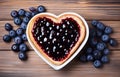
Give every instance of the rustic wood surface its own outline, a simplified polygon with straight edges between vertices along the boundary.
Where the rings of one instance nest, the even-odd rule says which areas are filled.
[[[90,24],[91,20],[96,19],[101,21],[107,25],[111,26],[114,30],[114,33],[110,36],[114,38],[120,43],[120,0],[97,0],[58,0],[0,0],[0,77],[83,77],[81,76],[88,77],[120,77],[120,45],[114,48],[110,47],[111,52],[110,58],[111,60],[109,64],[104,65],[104,68],[99,69],[93,68],[95,67],[91,64],[93,63],[81,63],[79,60],[79,56],[78,56],[64,68],[62,70],[58,71],[56,71],[54,70],[43,61],[39,58],[39,57],[33,50],[29,45],[30,49],[30,50],[28,53],[29,58],[27,61],[23,62],[18,59],[18,55],[12,51],[11,52],[10,48],[13,43],[4,43],[2,39],[2,37],[3,35],[8,33],[4,28],[4,24],[8,22],[12,24],[15,27],[13,28],[17,28],[17,26],[15,26],[10,15],[11,10],[18,10],[21,8],[28,10],[29,7],[31,6],[36,7],[39,5],[43,5],[47,8],[47,12],[49,12],[59,15],[60,13],[70,11],[75,12],[83,16],[87,21],[90,26]]]

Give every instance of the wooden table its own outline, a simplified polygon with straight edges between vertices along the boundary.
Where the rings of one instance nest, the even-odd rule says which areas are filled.
[[[14,24],[11,16],[10,15],[11,10],[18,10],[21,8],[28,10],[29,7],[31,6],[36,7],[39,5],[43,5],[47,8],[47,12],[49,12],[53,13],[57,15],[61,14],[61,13],[70,11],[75,12],[83,16],[87,21],[90,26],[90,24],[91,20],[95,19],[99,20],[105,24],[110,26],[114,29],[114,33],[110,36],[114,38],[119,42],[120,42],[120,0],[98,0],[100,1],[92,0],[81,0],[83,1],[77,0],[0,0],[0,77],[120,77],[120,45],[114,48],[110,47],[110,49],[112,53],[110,56],[111,61],[110,62],[109,64],[104,65],[104,68],[99,69],[93,68],[95,67],[91,64],[93,63],[81,63],[79,60],[79,56],[78,56],[70,63],[64,68],[62,70],[58,71],[56,71],[54,70],[43,61],[42,61],[36,53],[35,53],[32,48],[28,53],[29,58],[28,60],[24,62],[19,60],[17,54],[19,53],[15,53],[9,49],[12,47],[10,46],[14,43],[4,43],[2,39],[2,37],[3,35],[8,33],[4,28],[4,24],[8,22],[9,23],[10,23],[15,27],[13,28],[17,28],[16,24],[15,26]]]

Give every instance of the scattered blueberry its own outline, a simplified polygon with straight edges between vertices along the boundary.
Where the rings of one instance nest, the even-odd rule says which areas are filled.
[[[106,44],[102,42],[99,42],[96,47],[97,49],[101,51],[102,49],[103,51],[106,46]]]
[[[11,13],[11,15],[13,18],[18,17],[18,12],[15,10],[14,9]]]
[[[16,37],[16,31],[15,30],[11,30],[10,32],[9,30],[9,35],[12,37]]]
[[[19,16],[24,16],[25,14],[25,10],[24,9],[20,9],[18,12]]]
[[[28,25],[24,22],[22,22],[20,26],[20,28],[23,28],[21,29],[26,30],[27,26]]]
[[[97,20],[93,20],[91,24],[92,24],[92,26],[96,27],[98,23],[98,21]]]
[[[14,38],[14,42],[17,44],[21,44],[23,42],[21,37],[19,36],[18,36]]]
[[[89,54],[88,56],[87,54],[87,61],[93,61],[94,57],[93,59],[93,55]]]
[[[32,17],[32,13],[27,11],[25,12],[25,16],[31,18]]]
[[[22,38],[24,41],[27,41],[27,37],[25,33],[24,35],[23,33]]]
[[[97,30],[96,33],[97,37],[101,37],[103,34],[103,32],[99,30]]]
[[[22,52],[26,52],[28,49],[27,45],[23,43],[21,45],[20,43],[19,50]]]
[[[102,23],[101,22],[97,23],[97,29],[100,30],[104,31],[105,27],[106,26]]]
[[[90,28],[90,37],[95,37],[96,35],[96,30]]]
[[[110,38],[109,35],[104,34],[104,36],[103,34],[101,38],[103,42],[108,42]]]
[[[103,63],[108,63],[109,61],[109,60],[108,56],[102,56],[101,61]]]
[[[98,50],[94,50],[93,53],[93,57],[96,59],[100,59],[102,55],[101,53],[102,52]]]
[[[11,46],[11,50],[17,52],[19,51],[19,45],[18,44],[14,44]]]
[[[106,55],[110,54],[110,50],[107,48],[103,50],[103,54]]]
[[[93,38],[88,39],[90,40],[89,43],[92,47],[96,46],[98,42],[96,38],[93,37]]]
[[[104,31],[105,34],[111,34],[113,31],[111,27],[110,26],[106,26],[105,30]]]
[[[41,5],[37,7],[37,11],[40,13],[47,11],[46,10],[44,6]]]
[[[36,8],[35,7],[31,7],[28,9],[32,12],[36,11]]]
[[[90,46],[88,49],[87,47],[86,53],[91,54],[93,50]]]
[[[23,22],[28,23],[30,19],[29,17],[24,17],[23,20]]]
[[[87,61],[87,59],[86,55],[81,55],[80,57],[80,61],[85,62]]]
[[[11,41],[11,37],[8,35],[4,35],[3,37],[3,41],[6,42],[10,42]]]
[[[14,28],[10,25],[12,24],[6,23],[5,26],[5,30],[9,31],[13,29]]]
[[[17,18],[14,18],[14,22],[16,25],[20,25],[22,21],[19,17],[15,17]]]
[[[117,46],[117,41],[115,39],[111,38],[109,42],[110,45],[114,47],[115,46]]]
[[[22,28],[18,28],[16,31],[17,35],[22,35],[24,32]]]
[[[19,59],[22,60],[27,60],[27,56],[26,53],[22,52],[19,52],[18,55]]]
[[[100,60],[95,60],[93,63],[94,67],[98,68],[102,66],[102,64]]]
[[[39,13],[37,11],[33,11],[35,12],[32,12],[32,16],[34,16]]]

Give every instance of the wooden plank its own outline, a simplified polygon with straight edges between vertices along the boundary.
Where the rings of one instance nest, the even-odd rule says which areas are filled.
[[[119,0],[113,1],[112,0],[103,2],[104,1],[96,1],[90,0],[86,1],[72,0],[68,1],[70,0],[65,0],[61,1],[57,0],[56,2],[53,0],[45,0],[41,1],[29,0],[22,1],[16,0],[8,1],[10,0],[4,0],[0,1],[0,7],[1,5],[0,9],[3,11],[0,11],[1,16],[0,19],[1,20],[7,20],[12,19],[9,14],[10,14],[11,10],[18,10],[21,8],[28,10],[27,9],[32,6],[34,7],[37,7],[39,5],[44,5],[47,9],[47,11],[58,15],[58,14],[62,14],[61,13],[70,11],[75,12],[80,14],[88,20],[90,20],[94,18],[94,19],[105,20],[120,20],[120,2]]]
[[[0,54],[0,76],[3,77],[25,77],[23,76],[28,77],[34,77],[32,76],[36,77],[40,76],[41,77],[41,76],[46,77],[78,77],[82,76],[86,77],[90,76],[88,77],[97,77],[101,76],[101,73],[103,77],[119,77],[120,75],[119,70],[120,72],[120,58],[117,57],[120,57],[120,52],[118,51],[111,51],[113,52],[110,56],[111,61],[109,64],[105,64],[104,67],[105,68],[98,69],[94,68],[92,64],[93,63],[81,63],[79,60],[79,56],[78,56],[70,63],[64,68],[62,70],[58,71],[53,70],[52,68],[39,58],[39,56],[33,51],[28,52],[29,59],[25,62],[20,61],[17,57],[17,53],[15,53],[11,51],[5,51],[7,52],[1,51]]]

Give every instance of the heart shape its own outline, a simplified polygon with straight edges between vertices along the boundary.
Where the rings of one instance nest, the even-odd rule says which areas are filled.
[[[58,70],[62,68],[66,65],[79,53],[86,43],[89,35],[89,31],[88,26],[84,18],[77,14],[72,12],[67,12],[57,16],[56,15],[49,13],[44,13],[38,14],[31,19],[28,24],[26,32],[28,40],[30,44],[38,55],[48,64],[56,70]]]

